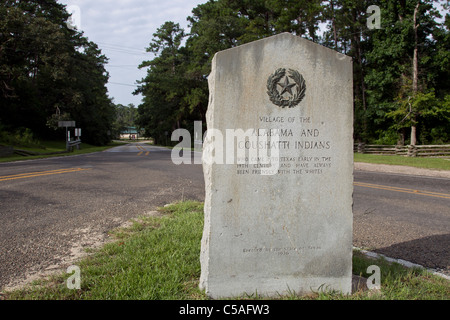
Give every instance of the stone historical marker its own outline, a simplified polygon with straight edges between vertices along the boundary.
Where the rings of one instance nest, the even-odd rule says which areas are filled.
[[[268,296],[293,292],[301,294],[319,290],[336,290],[346,293],[351,293],[352,247],[353,141],[353,100],[352,63],[351,58],[291,34],[285,33],[217,53],[212,64],[212,72],[209,78],[210,100],[207,116],[208,132],[205,141],[203,158],[206,190],[204,231],[202,241],[200,286],[212,298],[234,297],[244,294],[258,294]]]

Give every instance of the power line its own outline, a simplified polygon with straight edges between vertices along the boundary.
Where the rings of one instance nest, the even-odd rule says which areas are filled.
[[[136,48],[113,44],[102,42],[95,42],[102,48],[106,50],[109,50],[127,54],[134,55],[142,55],[147,56],[152,54],[153,53],[147,52],[141,48]]]
[[[144,52],[142,48],[128,47],[116,44],[112,44],[103,42],[97,42],[95,43],[101,44],[112,47],[115,47],[121,49],[137,51],[144,53],[148,53],[145,51]]]
[[[100,48],[105,51],[110,51],[117,52],[130,55],[143,56],[149,56],[150,53],[142,52],[144,51],[139,52],[126,50],[113,48],[109,48],[102,45]]]
[[[102,42],[96,42],[89,40],[88,41],[98,46],[101,51],[111,51],[130,55],[141,56],[150,56],[154,53],[144,51],[146,49],[139,48],[127,47],[119,45]],[[34,36],[22,33],[29,31],[25,28],[21,30],[20,29],[6,28],[6,36],[12,39],[17,40],[37,40]],[[46,39],[46,43],[51,43],[56,45],[60,43],[58,41],[58,40],[52,39]],[[74,46],[79,46],[84,47],[84,44],[74,44]],[[62,38],[59,41],[63,41],[66,39]],[[19,34],[13,34],[17,32]]]
[[[130,70],[138,70],[138,66],[136,65],[110,65],[108,64],[104,67],[107,68],[118,68]]]
[[[110,82],[109,80],[108,84],[112,84],[125,86],[134,87],[138,87],[138,85],[124,84],[125,83]]]
[[[108,64],[108,66],[113,67],[136,67],[137,69],[137,66],[135,65],[112,65]]]

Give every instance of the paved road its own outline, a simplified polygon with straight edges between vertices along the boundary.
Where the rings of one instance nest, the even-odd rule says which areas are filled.
[[[84,248],[99,245],[108,238],[108,231],[135,217],[148,213],[165,204],[184,199],[204,200],[204,183],[201,165],[174,165],[171,161],[171,150],[140,144],[130,144],[104,152],[86,155],[12,163],[0,164],[0,290],[43,270],[52,271],[62,264],[70,264],[70,260],[77,258]],[[368,248],[395,257],[433,267],[448,269],[449,259],[448,255],[450,222],[450,179],[435,179],[388,174],[364,172],[355,172],[354,219],[354,240],[355,246]]]
[[[406,260],[431,268],[440,270],[450,276],[450,179],[398,174],[373,172],[355,171],[354,206],[354,245],[384,254],[390,257]]]
[[[15,163],[0,164],[0,224],[0,290],[14,279],[22,280],[38,271],[54,269],[67,258],[76,258],[84,248],[100,243],[108,238],[107,232],[131,219],[148,213],[165,204],[184,199],[204,200],[204,185],[201,165],[174,165],[171,161],[171,151],[163,148],[153,147],[142,144],[134,144],[113,149],[109,152]]]

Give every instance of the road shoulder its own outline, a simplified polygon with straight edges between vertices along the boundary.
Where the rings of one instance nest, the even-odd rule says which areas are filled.
[[[450,178],[450,171],[444,170],[435,170],[420,168],[405,166],[392,165],[378,164],[365,163],[359,162],[355,162],[354,167],[355,171],[363,171],[380,172],[400,174],[410,175],[427,176],[431,177]]]

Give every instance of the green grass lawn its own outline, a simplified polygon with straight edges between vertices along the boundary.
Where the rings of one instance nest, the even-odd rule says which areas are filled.
[[[65,273],[35,282],[30,286],[18,291],[6,293],[5,298],[9,300],[110,300],[203,300],[208,298],[198,288],[200,273],[200,245],[203,227],[203,203],[189,201],[176,204],[160,209],[161,215],[141,218],[135,221],[131,227],[114,230],[111,234],[115,240],[76,264],[81,269],[81,290],[69,290],[66,284],[70,275]],[[380,292],[360,291],[350,295],[344,295],[334,292],[320,292],[304,297],[293,295],[276,297],[277,299],[344,300],[378,299],[383,300],[407,300],[450,299],[450,282],[420,269],[408,269],[396,263],[390,263],[383,259],[373,260],[368,258],[356,250],[353,259],[353,274],[366,276],[367,266],[376,265],[381,268],[381,288]],[[258,296],[245,296],[238,299],[258,299]]]
[[[83,154],[103,151],[112,147],[117,146],[123,144],[119,142],[112,142],[105,146],[94,146],[86,143],[82,143],[79,150],[74,149],[74,151],[66,153],[60,153],[66,151],[66,145],[64,141],[45,141],[40,143],[40,147],[36,146],[32,147],[26,147],[18,146],[13,148],[23,150],[39,154],[40,155],[24,156],[15,154],[11,156],[5,157],[0,157],[0,162],[7,162],[29,160],[34,159],[38,159],[61,156],[65,156]],[[57,154],[51,154],[53,153],[59,153]]]
[[[435,158],[413,157],[396,156],[396,155],[391,156],[389,155],[377,155],[354,153],[354,161],[359,162],[379,164],[398,165],[415,167],[428,169],[445,170],[450,170],[450,158]]]

